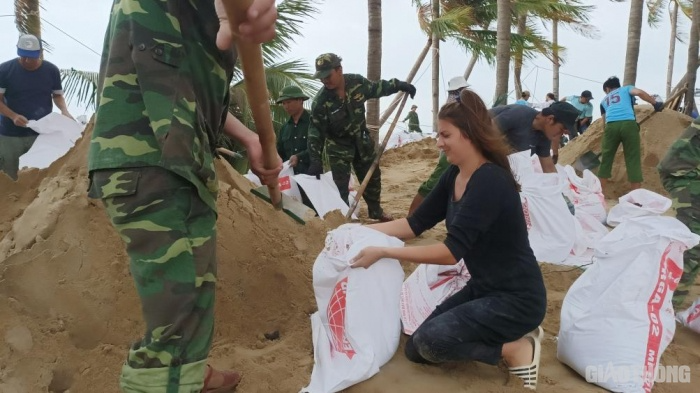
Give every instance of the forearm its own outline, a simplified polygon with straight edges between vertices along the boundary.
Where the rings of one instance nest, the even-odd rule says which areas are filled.
[[[396,247],[390,247],[382,248],[383,257],[396,259],[400,261],[418,263],[440,265],[455,265],[457,261],[444,243],[437,243],[432,245],[422,246]]]
[[[635,88],[631,93],[637,96],[648,103],[652,105],[654,105],[656,101],[654,98],[645,91],[640,89]]]
[[[54,94],[53,96],[53,100],[54,104],[58,107],[62,114],[63,113],[69,113],[65,100],[64,96],[61,94]]]
[[[539,157],[540,163],[542,167],[543,172],[546,173],[556,173],[557,171],[554,163],[552,157]]]
[[[228,113],[224,127],[224,134],[242,144],[247,149],[252,144],[259,143],[258,135],[249,129],[234,116],[230,113]]]
[[[404,218],[383,223],[372,224],[367,226],[368,227],[383,233],[389,236],[397,237],[398,238],[404,240],[415,238],[415,234],[408,223],[407,219]]]
[[[13,111],[4,103],[4,99],[0,96],[0,114],[1,114],[5,117],[12,119],[17,115],[17,113]]]

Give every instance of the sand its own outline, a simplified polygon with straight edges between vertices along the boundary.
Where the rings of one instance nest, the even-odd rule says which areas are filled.
[[[68,155],[44,170],[23,171],[15,184],[0,174],[0,337],[7,344],[0,347],[0,393],[68,392],[73,393],[116,393],[118,376],[127,346],[143,332],[140,310],[123,246],[98,203],[88,199],[85,163],[88,143],[84,137]],[[303,227],[248,193],[249,182],[222,164],[218,166],[222,189],[219,201],[218,243],[219,277],[216,308],[217,322],[211,361],[217,367],[238,369],[245,375],[237,392],[298,392],[308,381],[314,363],[309,316],[316,309],[311,282],[311,267],[323,244],[326,232],[344,222],[341,214],[331,214],[325,222],[315,218]],[[410,364],[403,356],[401,347],[392,360],[372,379],[346,390],[350,392],[523,392],[519,381],[501,368],[475,363],[453,364],[437,367]],[[568,288],[581,272],[576,268],[542,265],[548,291],[548,313],[543,325],[546,335],[543,347],[539,392],[602,392],[555,359],[560,305]],[[421,181],[431,172],[438,155],[433,140],[425,140],[385,153],[382,166],[384,207],[395,216],[403,216]],[[662,364],[690,364],[694,380],[700,376],[700,336],[680,326],[673,342],[662,358]],[[691,384],[658,384],[653,391],[688,393],[696,391]],[[444,226],[439,226],[412,243],[430,243],[444,239]],[[281,338],[270,341],[263,335],[278,330]]]
[[[652,107],[648,105],[641,105],[636,107],[636,117],[641,123],[647,116],[654,115],[641,124],[641,155],[643,180],[642,187],[664,195],[668,195],[661,185],[656,167],[666,154],[669,147],[687,127],[693,119],[676,111],[667,110],[655,114]],[[600,154],[604,125],[602,119],[598,119],[581,135],[561,149],[558,163],[562,165],[570,165],[588,150]],[[623,149],[621,145],[615,155],[612,176],[605,191],[605,197],[616,199],[630,191],[627,173],[624,163]],[[597,169],[592,171],[597,174]]]

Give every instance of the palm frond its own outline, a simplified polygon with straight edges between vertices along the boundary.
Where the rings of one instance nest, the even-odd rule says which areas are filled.
[[[263,51],[264,57],[268,60],[274,60],[287,53],[294,42],[295,37],[300,36],[302,26],[319,11],[315,6],[316,2],[311,0],[284,0],[277,5],[277,10],[278,14],[277,21],[277,33],[275,38],[263,46]]]
[[[75,101],[76,105],[85,105],[85,108],[90,108],[95,109],[96,103],[97,86],[99,75],[97,72],[83,71],[72,69],[62,69],[60,70],[64,94],[67,99],[68,103]]]
[[[40,10],[44,9],[39,0],[14,0],[15,18],[16,29],[22,34],[31,34],[41,38],[41,23]],[[42,47],[45,51],[51,53],[52,46],[42,39]]]

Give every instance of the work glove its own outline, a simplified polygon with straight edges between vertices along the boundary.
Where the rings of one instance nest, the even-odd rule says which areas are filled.
[[[663,110],[664,104],[663,102],[657,102],[659,101],[655,102],[653,106],[655,111],[657,112],[661,112]]]
[[[412,84],[405,82],[399,82],[398,87],[399,91],[405,92],[405,93],[409,94],[409,95],[412,100],[415,96],[416,92],[416,88]]]
[[[320,180],[320,177],[323,172],[323,167],[321,163],[321,162],[316,161],[312,161],[307,171],[307,175],[314,176],[318,179]]]

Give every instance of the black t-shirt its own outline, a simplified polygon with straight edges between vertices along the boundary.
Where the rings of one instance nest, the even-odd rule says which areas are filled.
[[[445,219],[448,233],[445,243],[456,260],[463,259],[472,277],[469,284],[475,292],[483,296],[487,294],[500,294],[504,296],[511,296],[520,302],[527,299],[536,308],[545,305],[546,293],[541,272],[529,243],[528,234],[519,194],[506,170],[492,163],[485,163],[473,173],[460,200],[453,201],[455,179],[460,170],[455,166],[450,166],[440,179],[437,185],[412,216],[408,217],[408,223],[416,236]]]
[[[536,154],[540,157],[550,157],[551,141],[539,130],[532,129],[532,124],[534,119],[539,112],[536,110],[527,106],[516,104],[510,105],[500,106],[490,109],[489,112],[493,120],[498,124],[500,131],[504,134],[515,151],[520,152],[530,149],[532,154]]]

